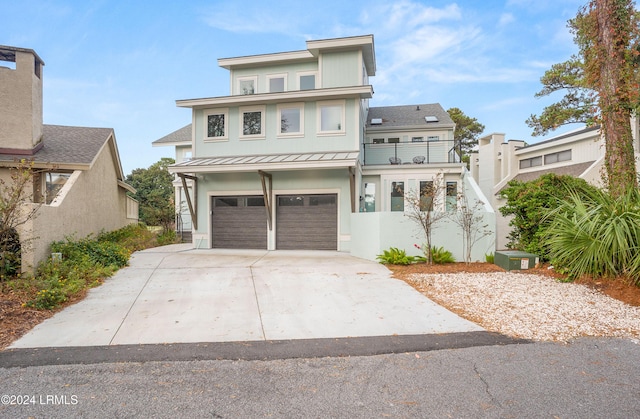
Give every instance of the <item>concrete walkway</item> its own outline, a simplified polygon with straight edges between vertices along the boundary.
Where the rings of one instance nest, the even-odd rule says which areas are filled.
[[[483,331],[480,327],[459,317],[431,301],[403,282],[390,277],[390,272],[382,265],[337,252],[313,251],[196,250],[189,245],[174,245],[137,252],[131,257],[130,266],[121,270],[101,286],[91,290],[84,300],[67,308],[39,325],[13,344],[10,348],[61,347],[173,343],[262,341],[354,337],[435,334]]]

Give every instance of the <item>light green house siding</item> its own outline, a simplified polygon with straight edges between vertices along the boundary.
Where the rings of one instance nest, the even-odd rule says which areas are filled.
[[[361,73],[362,69],[360,52],[355,51],[346,52],[326,53],[321,55],[321,69],[322,87],[326,88],[352,86],[362,85],[362,77]]]
[[[214,109],[194,110],[195,120],[194,126],[195,134],[195,149],[194,154],[199,157],[212,156],[231,156],[251,154],[275,154],[313,152],[350,151],[359,149],[360,134],[359,121],[361,119],[359,102],[354,99],[348,99],[337,103],[345,103],[345,133],[327,135],[318,132],[318,107],[316,102],[304,102],[304,136],[286,137],[278,135],[279,120],[276,103],[264,106],[265,112],[264,128],[265,132],[264,138],[256,139],[240,139],[241,122],[240,107],[223,108],[228,112],[228,139],[212,141],[205,140],[206,135],[207,113]]]

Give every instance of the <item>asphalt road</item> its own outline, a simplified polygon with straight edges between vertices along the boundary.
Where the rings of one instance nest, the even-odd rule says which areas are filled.
[[[609,338],[586,338],[569,343],[526,343],[459,347],[377,355],[257,360],[199,360],[181,361],[172,359],[131,362],[115,362],[104,359],[98,363],[72,363],[63,351],[56,355],[62,361],[57,363],[54,358],[35,366],[5,366],[0,369],[0,418],[34,417],[41,418],[97,417],[284,418],[312,417],[359,418],[386,417],[461,418],[640,418],[640,345],[634,341]],[[12,359],[13,365],[19,365],[15,358],[0,356],[0,362]]]

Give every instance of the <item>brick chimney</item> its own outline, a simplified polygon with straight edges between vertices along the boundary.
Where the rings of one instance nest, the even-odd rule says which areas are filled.
[[[42,72],[44,63],[34,50],[0,45],[0,154],[33,155],[42,147],[43,103],[43,95]]]

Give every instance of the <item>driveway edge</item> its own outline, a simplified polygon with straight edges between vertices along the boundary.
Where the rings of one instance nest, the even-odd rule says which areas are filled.
[[[394,353],[417,352],[485,346],[524,344],[533,343],[529,340],[517,339],[491,332],[478,331],[470,332],[423,335],[411,335],[289,340],[234,342],[190,343],[98,346],[8,349],[0,352],[0,366],[6,368],[54,365],[94,364],[120,362],[185,361],[212,360],[272,360],[300,358],[367,356]]]

